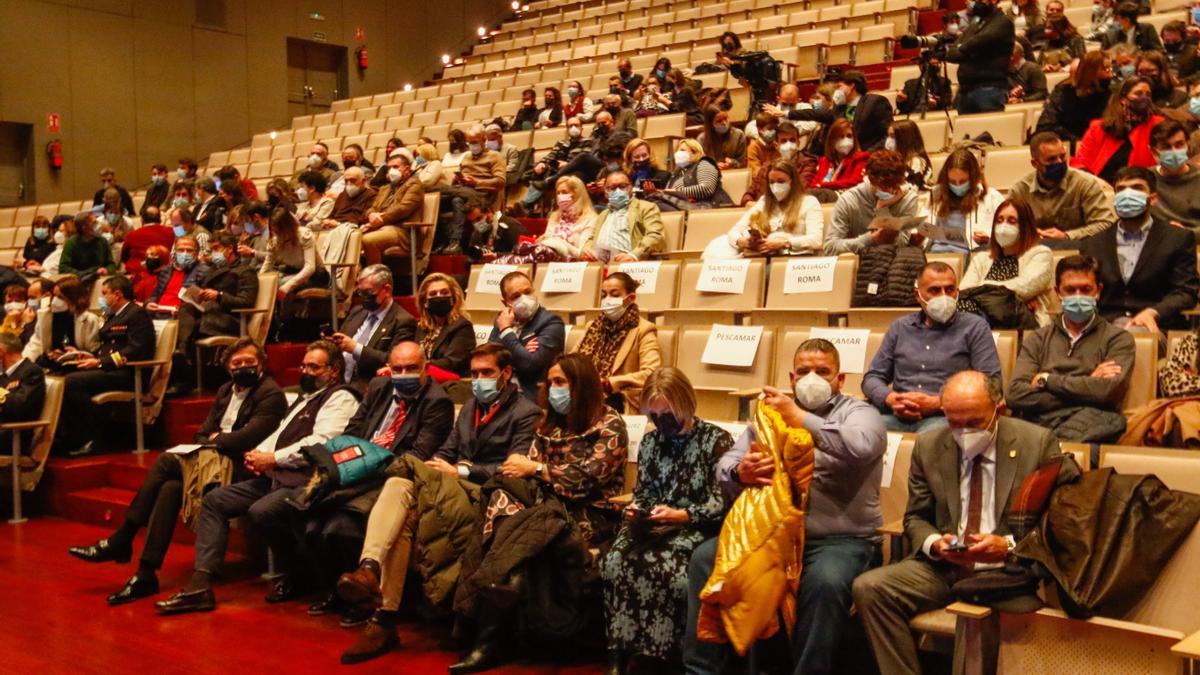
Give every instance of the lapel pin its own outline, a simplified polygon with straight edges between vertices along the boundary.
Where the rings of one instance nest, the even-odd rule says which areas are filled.
[[[1009,458],[1014,458],[1018,455],[1017,454],[1016,450],[1010,450],[1008,454]]]

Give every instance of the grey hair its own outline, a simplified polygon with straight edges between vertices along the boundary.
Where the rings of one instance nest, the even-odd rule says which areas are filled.
[[[0,334],[0,348],[9,354],[21,354],[24,349],[19,336],[14,333],[4,332]]]
[[[492,123],[487,125],[484,129],[484,133],[503,133],[503,129],[497,124]]]
[[[363,268],[358,277],[359,282],[372,278],[380,285],[392,285],[393,281],[392,273],[386,265],[380,264],[374,264]]]
[[[469,136],[482,136],[484,133],[484,129],[483,125],[479,124],[473,124],[465,133]]]
[[[964,370],[955,373],[948,378],[941,389],[940,396],[945,399],[947,390],[955,386],[960,386],[970,380],[972,384],[981,381],[988,396],[993,404],[1000,404],[1004,399],[1003,389],[1000,380],[980,371],[972,370]]]

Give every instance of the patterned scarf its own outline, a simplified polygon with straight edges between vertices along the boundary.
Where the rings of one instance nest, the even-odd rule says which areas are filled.
[[[640,319],[640,314],[636,303],[630,305],[621,317],[614,322],[603,315],[589,325],[577,351],[591,357],[602,379],[610,376],[615,358],[628,332],[636,328]]]
[[[444,327],[445,326],[434,326],[426,332],[420,342],[423,354],[427,360],[432,358],[433,349]]]

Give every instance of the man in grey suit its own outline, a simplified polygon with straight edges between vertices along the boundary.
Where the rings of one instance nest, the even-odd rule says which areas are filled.
[[[965,574],[1001,566],[1016,546],[1006,518],[1014,495],[1019,491],[1026,476],[1061,454],[1056,437],[1043,428],[1003,415],[1004,401],[999,382],[978,371],[961,371],[947,380],[941,393],[948,426],[920,434],[912,455],[909,483],[909,497],[904,520],[905,531],[914,553],[903,561],[862,574],[853,584],[853,595],[882,674],[921,673],[909,621],[918,614],[942,607],[955,600],[950,586]],[[1070,482],[1078,477],[1078,466],[1069,458],[1062,463],[1058,483]]]

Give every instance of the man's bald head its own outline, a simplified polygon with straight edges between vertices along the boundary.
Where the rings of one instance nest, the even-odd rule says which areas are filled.
[[[782,86],[779,91],[779,103],[784,104],[793,105],[799,102],[800,96],[800,89],[795,85],[790,83]]]
[[[952,428],[986,428],[997,413],[998,407],[1002,406],[1004,401],[1002,389],[998,381],[982,372],[971,370],[965,370],[956,373],[946,380],[941,393],[941,401],[944,414]]]
[[[419,372],[424,369],[425,361],[423,350],[418,343],[411,341],[405,341],[396,344],[392,349],[389,355],[388,364],[394,374],[402,374],[410,372]]]
[[[344,171],[344,178],[348,181],[357,181],[362,179],[366,176],[360,167],[355,166],[349,168]]]

